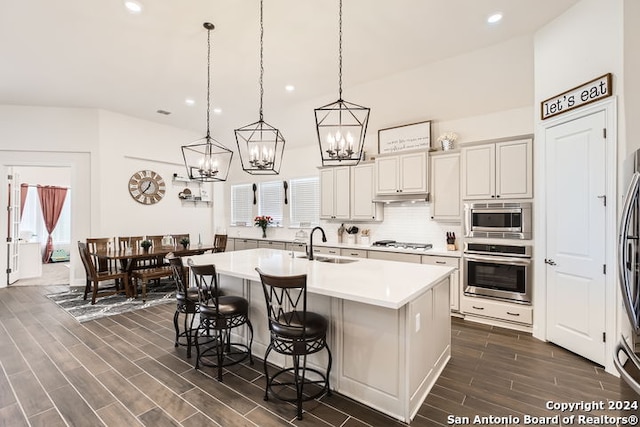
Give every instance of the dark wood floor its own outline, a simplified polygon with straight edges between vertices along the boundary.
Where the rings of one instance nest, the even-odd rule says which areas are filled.
[[[297,425],[320,426],[390,426],[403,424],[336,394],[306,403],[304,421],[295,420],[295,407],[277,400],[263,401],[263,377],[258,362],[253,367],[241,366],[226,372],[222,384],[213,379],[211,370],[195,371],[183,348],[174,349],[172,318],[174,305],[168,304],[80,324],[44,296],[62,288],[48,287],[0,288],[0,425],[5,426],[121,426],[125,425],[166,426],[276,426]],[[560,402],[640,400],[621,380],[604,372],[601,368],[556,346],[538,341],[527,334],[453,319],[452,359],[411,425],[421,426],[448,425],[448,416],[467,417],[472,424],[475,416],[519,416],[521,426],[525,415],[542,416],[581,414],[614,416],[639,412],[601,410],[564,412],[545,409],[547,401]]]

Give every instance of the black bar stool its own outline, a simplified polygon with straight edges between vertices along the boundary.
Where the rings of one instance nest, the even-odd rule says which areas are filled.
[[[264,400],[268,400],[269,390],[276,397],[282,400],[296,402],[298,419],[302,420],[302,402],[317,398],[325,392],[331,394],[329,379],[332,362],[332,356],[326,341],[328,322],[325,317],[316,313],[307,311],[307,275],[287,276],[276,276],[265,274],[258,268],[255,269],[260,275],[267,307],[270,335],[270,342],[264,357],[264,368],[266,383]],[[267,368],[268,355],[273,350],[284,355],[293,356],[293,367],[281,369],[270,378]],[[307,355],[319,352],[325,348],[328,352],[328,365],[325,373],[313,368],[307,367]],[[320,390],[312,395],[304,395],[304,387],[310,385],[321,386]],[[294,399],[283,395],[292,385],[297,393]],[[307,377],[307,371],[314,373],[318,378],[312,380]],[[293,373],[293,382],[285,378]]]
[[[214,265],[195,265],[189,260],[188,262],[199,290],[199,309],[200,325],[196,328],[194,339],[197,354],[195,368],[199,368],[200,364],[217,368],[217,379],[222,382],[222,368],[242,362],[248,357],[252,365],[253,363],[251,349],[253,338],[253,328],[248,316],[249,303],[245,298],[237,296],[223,296],[219,291],[216,269]],[[231,329],[247,324],[250,335],[249,345],[231,341]],[[215,331],[214,336],[209,335],[211,330]],[[199,348],[203,345],[207,347],[201,351]]]
[[[175,341],[174,346],[177,347],[180,345],[187,346],[187,357],[191,358],[191,349],[193,342],[193,338],[194,330],[193,326],[196,316],[199,312],[199,293],[197,287],[188,287],[187,272],[180,257],[175,256],[173,253],[168,253],[166,257],[169,261],[176,287],[176,309],[173,320],[175,331]],[[179,321],[180,314],[184,314],[183,330],[180,332]]]

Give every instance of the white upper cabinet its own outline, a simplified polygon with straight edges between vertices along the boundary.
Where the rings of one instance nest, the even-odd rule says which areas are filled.
[[[374,163],[362,163],[351,168],[351,220],[374,221],[382,220],[383,209],[381,204],[372,202],[375,195],[375,172]]]
[[[444,152],[440,153],[435,153],[430,157],[431,167],[430,165],[431,174],[430,183],[431,187],[430,198],[432,219],[437,221],[454,222],[461,222],[461,212],[460,156],[459,152],[451,153]]]
[[[378,156],[375,160],[376,170],[376,194],[381,195],[396,194],[400,193],[405,194],[427,193],[428,189],[428,172],[427,151],[421,151],[408,154]]]
[[[466,147],[462,149],[462,180],[463,199],[467,200],[486,199],[500,199],[531,198],[533,194],[533,186],[532,139],[521,139]]]
[[[320,217],[323,219],[342,219],[346,220],[350,219],[350,188],[351,184],[350,177],[350,167],[345,166],[341,167],[333,167],[325,168],[320,170],[320,192],[321,196],[320,211]]]
[[[383,217],[383,209],[381,203],[373,203],[375,175],[374,163],[362,163],[356,166],[332,167],[324,168],[320,170],[321,206],[320,219],[352,220],[365,221],[380,221]]]

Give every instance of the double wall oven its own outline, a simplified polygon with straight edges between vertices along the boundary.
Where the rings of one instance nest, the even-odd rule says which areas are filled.
[[[516,241],[532,239],[532,204],[528,202],[516,202],[500,203],[489,202],[465,204],[465,241],[463,258],[464,266],[464,292],[466,296],[483,297],[524,304],[531,304],[532,268],[531,262],[532,254],[532,246]]]

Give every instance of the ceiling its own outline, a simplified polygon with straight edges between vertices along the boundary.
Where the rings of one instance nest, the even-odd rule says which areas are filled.
[[[259,0],[141,0],[144,8],[142,14],[132,15],[124,8],[122,0],[0,0],[0,104],[99,108],[200,132],[206,125],[206,74],[207,36],[202,22],[211,21],[217,28],[212,32],[211,107],[223,109],[221,115],[212,115],[212,119],[228,121],[239,127],[258,119],[259,35]],[[343,8],[343,85],[345,92],[352,86],[532,33],[573,5],[579,0],[345,0]],[[268,110],[327,96],[330,103],[338,97],[338,2],[311,0],[266,0],[264,4],[264,96],[265,118]],[[491,26],[486,23],[487,16],[496,11],[504,12],[502,23]],[[283,88],[288,84],[295,85],[295,91],[289,93]],[[186,106],[185,98],[195,99],[195,106]],[[158,109],[169,111],[170,115],[157,114]]]

